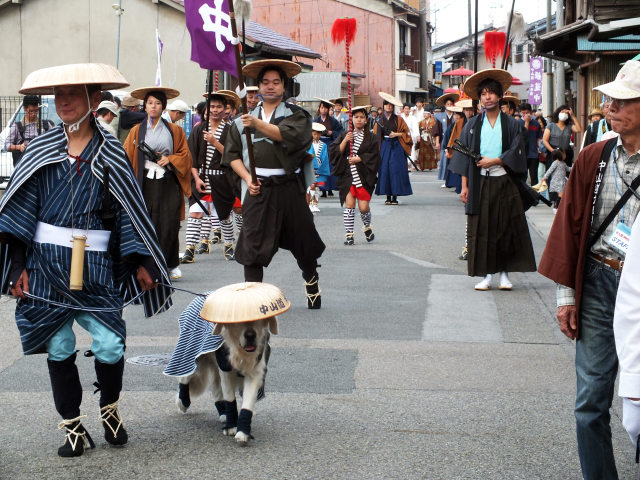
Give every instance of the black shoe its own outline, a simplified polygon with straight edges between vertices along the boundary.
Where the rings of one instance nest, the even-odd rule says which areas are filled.
[[[59,429],[65,429],[66,437],[64,444],[58,448],[58,455],[62,457],[77,457],[82,455],[87,448],[95,448],[95,445],[91,437],[79,420],[80,416],[75,419],[69,420],[63,420],[58,426]]]
[[[210,252],[209,243],[208,239],[202,239],[198,245],[195,249],[195,253],[198,254],[209,254]]]
[[[234,255],[234,251],[233,244],[228,244],[224,243],[224,249],[223,253],[225,260],[229,261],[234,260],[235,256]]]
[[[127,443],[128,439],[128,435],[122,424],[122,420],[117,407],[119,402],[117,401],[100,409],[100,414],[105,432],[105,438],[110,444],[119,446]]]
[[[181,264],[195,263],[194,255],[195,251],[195,247],[191,246],[187,246],[187,247],[180,261]]]
[[[222,240],[221,229],[219,228],[213,230],[213,238],[212,238],[210,243],[212,244],[216,244],[221,243]]]
[[[333,191],[329,191],[328,193],[328,197],[334,197],[334,195]]]
[[[367,241],[367,242],[371,242],[375,239],[375,235],[374,234],[371,226],[369,226],[364,229],[364,234]]]
[[[321,292],[319,288],[318,282],[318,278],[317,274],[312,277],[310,281],[304,283],[306,292],[307,301],[307,305],[308,309],[321,309]]]
[[[354,234],[352,233],[347,233],[345,236],[344,246],[345,245],[346,245],[350,246],[355,244],[354,239]]]
[[[322,191],[321,196],[321,198],[325,198],[327,197],[327,193],[326,191]]]

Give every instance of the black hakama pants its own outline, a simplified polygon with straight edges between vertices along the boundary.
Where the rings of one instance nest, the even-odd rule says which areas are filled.
[[[179,245],[180,213],[182,191],[175,175],[171,172],[166,172],[163,178],[157,179],[144,179],[142,189],[148,212],[156,232],[157,238],[168,268],[176,268],[179,264]]]

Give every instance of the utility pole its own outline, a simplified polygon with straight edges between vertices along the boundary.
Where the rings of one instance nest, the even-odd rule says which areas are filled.
[[[419,16],[420,22],[419,27],[420,49],[419,47],[420,55],[420,86],[424,89],[428,89],[428,72],[431,46],[428,40],[428,33],[427,29],[429,4],[428,0],[419,0]]]
[[[553,108],[553,85],[552,62],[550,59],[544,59],[545,65],[545,69],[543,87],[543,111],[544,115],[551,115]],[[552,0],[547,0],[546,30],[546,33],[550,32],[552,24],[551,19]]]
[[[557,108],[561,105],[565,104],[565,73],[564,62],[560,61],[556,61],[556,71],[554,76],[555,80],[555,103],[554,108]],[[556,30],[561,28],[565,25],[564,18],[564,0],[557,0],[556,11]]]
[[[116,69],[120,68],[119,67],[119,59],[120,39],[121,23],[122,15],[124,11],[122,8],[122,0],[118,0],[118,4],[113,4],[112,7],[116,11],[115,14],[118,18],[117,38],[116,57]]]

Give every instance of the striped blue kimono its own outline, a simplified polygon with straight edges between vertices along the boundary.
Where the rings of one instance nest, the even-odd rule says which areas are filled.
[[[30,293],[54,301],[85,307],[93,317],[124,340],[127,334],[121,310],[124,303],[140,292],[135,276],[137,263],[127,263],[126,257],[139,255],[152,256],[166,284],[170,284],[162,254],[157,244],[155,233],[147,214],[140,190],[121,145],[97,126],[95,134],[80,156],[84,161],[69,162],[67,154],[67,141],[64,129],[60,126],[34,140],[17,166],[0,204],[0,240],[5,242],[13,236],[26,244]],[[69,289],[72,239],[68,247],[33,241],[37,223],[42,222],[61,227],[73,228],[80,235],[87,229],[104,230],[101,214],[103,198],[103,175],[105,163],[110,166],[110,188],[116,220],[110,252],[85,250],[83,289],[75,292]],[[16,320],[25,354],[44,353],[46,342],[75,314],[73,309],[51,305],[46,302],[27,299],[17,301]],[[165,310],[171,306],[169,288],[159,286],[140,297],[147,317]],[[3,246],[0,252],[2,291],[6,293],[10,263],[7,246]],[[92,307],[114,307],[116,312],[91,312]]]

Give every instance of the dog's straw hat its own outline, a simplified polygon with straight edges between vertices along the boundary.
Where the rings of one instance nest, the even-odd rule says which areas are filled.
[[[257,78],[258,74],[266,67],[277,67],[282,69],[289,78],[293,77],[300,73],[302,69],[300,65],[292,61],[276,59],[265,59],[252,62],[244,66],[242,70],[244,75],[251,78]]]
[[[158,91],[164,93],[167,99],[172,99],[178,97],[181,93],[177,90],[169,87],[157,86],[152,86],[148,87],[144,87],[133,90],[130,95],[135,98],[140,100],[144,100],[146,95],[150,92]]]
[[[487,79],[491,79],[495,80],[501,84],[504,92],[512,85],[512,75],[504,69],[487,69],[476,73],[467,79],[467,80],[464,84],[464,91],[466,95],[472,99],[479,99],[477,89],[478,85],[483,81]]]
[[[74,64],[64,65],[46,68],[34,71],[27,76],[19,92],[22,94],[29,94],[42,95],[53,94],[53,87],[75,85],[96,85],[102,90],[119,89],[129,86],[129,83],[117,69],[111,65],[95,63],[84,63],[82,64]]]
[[[450,99],[454,102],[457,102],[460,98],[460,94],[456,92],[449,92],[451,93],[446,93],[442,95],[436,99],[436,105],[442,107],[444,107],[447,100]]]
[[[276,316],[289,310],[291,305],[279,288],[271,284],[258,282],[248,282],[228,285],[220,288],[209,294],[200,313],[201,318],[216,323],[240,323],[260,320]]]
[[[399,99],[392,95],[385,92],[379,92],[379,96],[385,101],[399,107],[403,107],[403,103]]]

